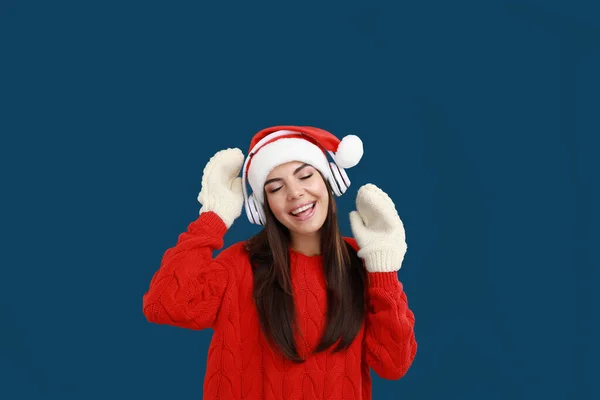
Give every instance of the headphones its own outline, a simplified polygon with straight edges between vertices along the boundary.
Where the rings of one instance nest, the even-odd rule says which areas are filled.
[[[266,142],[269,142],[278,137],[288,135],[292,132],[288,131],[280,131],[269,134],[258,142],[250,151],[244,163],[242,174],[242,186],[244,198],[246,215],[251,223],[259,225],[265,225],[266,219],[264,208],[253,193],[248,196],[246,179],[247,171],[247,167],[251,159]],[[334,194],[338,197],[345,193],[350,186],[351,182],[344,168],[339,167],[333,160],[328,163],[329,171],[324,171],[325,178],[328,182]],[[298,132],[294,131],[293,133],[308,137],[322,149],[334,160],[334,153],[326,149],[319,143],[317,139],[310,135],[303,132]]]

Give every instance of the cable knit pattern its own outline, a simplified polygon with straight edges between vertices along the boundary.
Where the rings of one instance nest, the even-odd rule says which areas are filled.
[[[143,295],[143,312],[149,322],[193,329],[211,328],[215,331],[209,348],[203,390],[203,399],[222,399],[271,400],[290,399],[371,400],[371,369],[384,379],[398,379],[405,374],[415,357],[417,346],[414,335],[414,315],[408,307],[406,296],[395,272],[370,273],[367,291],[368,313],[362,328],[352,344],[347,350],[334,354],[329,351],[310,356],[324,330],[326,303],[325,282],[321,264],[322,256],[307,256],[290,250],[291,272],[298,322],[301,333],[296,335],[297,350],[307,361],[301,364],[294,364],[270,348],[262,334],[252,299],[253,277],[248,257],[241,242],[226,248],[213,259],[212,252],[222,247],[226,226],[215,213],[207,212],[200,215],[179,238],[175,246],[165,252],[160,268],[151,279],[149,290]],[[345,239],[358,251],[356,241],[350,237]]]

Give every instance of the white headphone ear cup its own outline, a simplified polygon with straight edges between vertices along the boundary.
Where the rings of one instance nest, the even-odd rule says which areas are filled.
[[[264,210],[264,208],[254,196],[253,195],[253,200],[255,204],[255,208],[257,211],[258,220],[260,225],[265,225],[266,223],[266,218]]]
[[[334,193],[338,196],[340,196],[347,191],[351,183],[345,170],[333,162],[330,162],[330,167],[333,175],[333,179],[332,186]]]
[[[264,225],[264,214],[255,197],[252,193],[248,198],[247,203],[248,201],[248,207],[249,213],[248,218],[251,223],[260,225]]]

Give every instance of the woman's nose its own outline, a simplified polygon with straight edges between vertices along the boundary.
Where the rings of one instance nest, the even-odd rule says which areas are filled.
[[[304,189],[301,184],[296,183],[294,183],[290,185],[289,186],[288,194],[289,198],[293,199],[301,197],[304,195]]]

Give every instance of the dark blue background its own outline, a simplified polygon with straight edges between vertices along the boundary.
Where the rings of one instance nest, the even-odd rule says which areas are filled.
[[[393,197],[407,231],[408,251],[400,275],[416,318],[418,353],[410,371],[400,381],[385,381],[374,375],[374,399],[467,399],[592,398],[597,391],[597,301],[598,145],[600,98],[600,23],[594,2],[500,1],[445,1],[348,3],[254,2],[213,4],[197,2],[32,2],[3,0],[0,6],[0,118],[2,178],[2,266],[0,278],[0,398],[10,399],[200,398],[210,333],[149,324],[141,312],[142,298],[164,252],[197,216],[201,171],[211,155],[225,147],[239,147],[246,153],[252,134],[277,123],[320,126],[341,137],[352,132],[362,137],[366,149],[363,161],[349,172],[354,185],[338,203],[344,216],[353,209],[356,190],[364,183],[375,183]],[[225,238],[227,246],[258,231],[242,214]],[[341,219],[343,234],[350,234],[349,221]]]

